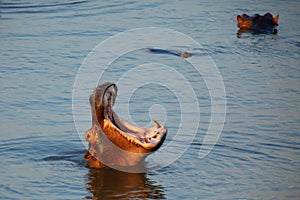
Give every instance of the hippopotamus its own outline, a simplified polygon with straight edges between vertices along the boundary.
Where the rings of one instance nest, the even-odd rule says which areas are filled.
[[[279,16],[273,17],[271,13],[267,13],[263,15],[256,14],[252,16],[248,16],[247,14],[238,15],[237,18],[237,24],[240,29],[238,33],[247,32],[249,32],[255,34],[276,34],[277,32],[276,26],[278,26]]]
[[[164,54],[168,54],[177,56],[185,58],[188,58],[192,56],[192,54],[188,52],[176,52],[168,50],[162,49],[151,49],[153,48],[149,49],[148,48],[147,52],[160,53]]]
[[[137,126],[119,117],[113,109],[118,91],[117,84],[108,82],[97,86],[89,99],[91,107],[92,119],[92,127],[86,131],[85,136],[86,141],[89,143],[89,148],[84,157],[88,167],[92,168],[115,167],[113,166],[127,167],[138,166],[144,163],[144,159],[150,154],[159,149],[165,140],[167,133],[167,128],[153,119],[154,127],[150,128],[145,128]]]

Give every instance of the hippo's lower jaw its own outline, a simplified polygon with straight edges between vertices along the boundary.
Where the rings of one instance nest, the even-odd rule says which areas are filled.
[[[136,126],[133,124],[122,119],[114,112],[112,108],[114,104],[117,92],[117,86],[112,83],[106,83],[97,87],[93,94],[91,95],[90,100],[92,110],[93,126],[85,133],[85,137],[89,144],[89,153],[86,154],[85,158],[89,167],[101,168],[106,165],[111,166],[133,166],[143,162],[146,157],[152,152],[158,149],[163,143],[167,133],[167,129],[154,120],[154,128],[144,128]]]

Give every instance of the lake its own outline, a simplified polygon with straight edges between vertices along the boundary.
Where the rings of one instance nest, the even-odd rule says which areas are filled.
[[[65,0],[61,1],[51,0],[43,2],[34,0],[20,1],[1,0],[0,5],[0,44],[1,48],[0,73],[1,134],[0,139],[0,199],[200,199],[300,199],[300,56],[299,1],[294,1],[152,1],[127,1]],[[87,144],[83,138],[84,131],[91,127],[91,118],[88,98],[97,84],[106,81],[117,82],[119,89],[115,109],[121,116],[141,126],[148,126],[152,118],[156,119],[168,128],[168,135],[161,149],[147,159],[147,171],[143,173],[131,173],[110,169],[95,170],[85,167],[84,155]],[[255,35],[247,34],[237,35],[236,16],[243,13],[251,14],[268,12],[280,16],[277,35]],[[163,47],[176,51],[190,51],[194,56],[186,59],[172,55],[150,53],[145,50],[150,47]]]

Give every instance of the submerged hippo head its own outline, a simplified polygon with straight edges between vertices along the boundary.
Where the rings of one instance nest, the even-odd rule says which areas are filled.
[[[179,56],[184,58],[188,58],[192,56],[192,54],[188,52],[183,52],[179,54]]]
[[[152,152],[156,151],[161,146],[165,139],[167,133],[167,129],[154,120],[154,128],[143,128],[135,125],[120,118],[112,109],[114,105],[117,94],[117,86],[113,83],[105,83],[98,86],[90,97],[90,101],[92,113],[92,128],[85,132],[85,138],[89,143],[89,151],[85,156],[85,158],[89,167],[98,168],[109,166],[134,166],[143,162],[146,157]]]
[[[250,32],[255,34],[264,33],[273,33],[273,34],[277,33],[276,26],[278,26],[279,15],[273,18],[272,14],[268,13],[267,13],[262,16],[258,14],[252,15],[254,16],[249,16],[246,14],[238,15],[237,18],[237,24],[240,29],[239,32]]]

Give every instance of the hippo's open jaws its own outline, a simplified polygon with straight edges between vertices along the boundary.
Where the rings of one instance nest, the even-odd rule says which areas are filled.
[[[113,111],[112,107],[114,106],[117,93],[117,86],[113,83],[105,83],[98,86],[90,97],[90,101],[92,113],[92,128],[85,132],[85,138],[89,143],[89,151],[85,156],[88,167],[95,168],[101,168],[107,166],[134,166],[142,163],[147,156],[152,152],[156,151],[163,143],[167,133],[167,129],[154,120],[154,127],[148,128],[139,127],[122,119]]]

